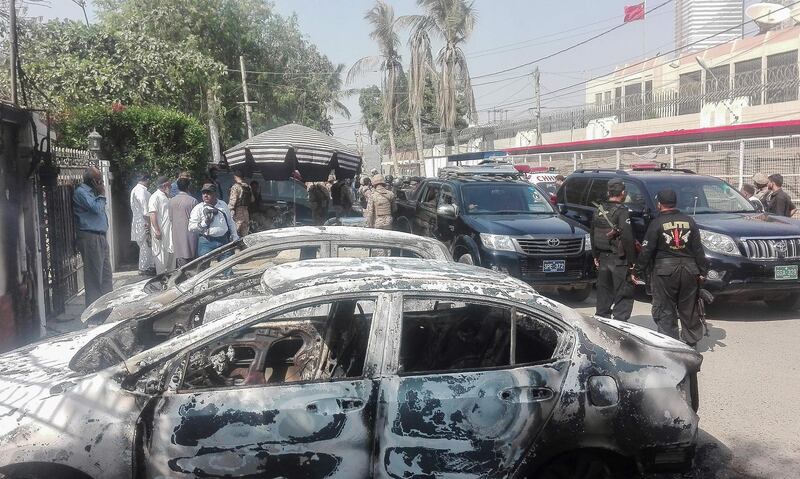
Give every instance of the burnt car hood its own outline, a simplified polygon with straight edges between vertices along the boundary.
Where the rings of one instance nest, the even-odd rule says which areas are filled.
[[[113,325],[109,324],[86,330],[79,331],[44,340],[0,355],[0,399],[0,417],[12,411],[22,410],[33,405],[30,401],[39,398],[45,398],[59,393],[85,375],[69,369],[69,362],[77,352],[97,336],[111,329]]]
[[[182,293],[175,287],[162,292],[147,292],[147,285],[158,277],[153,279],[122,286],[109,293],[100,297],[82,313],[80,320],[85,323],[97,315],[103,315],[108,312],[101,322],[116,322],[140,315],[154,312],[175,299]]]
[[[760,237],[783,236],[800,236],[800,222],[785,217],[759,213],[718,213],[716,214],[698,214],[693,216],[699,228],[735,237]]]
[[[556,214],[504,214],[502,215],[464,215],[463,220],[469,227],[480,233],[485,233],[515,236],[536,235],[542,234],[551,235],[585,235],[586,230],[576,222],[563,218]]]

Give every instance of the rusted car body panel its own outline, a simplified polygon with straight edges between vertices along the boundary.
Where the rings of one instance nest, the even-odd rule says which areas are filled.
[[[0,357],[0,473],[15,463],[34,462],[63,464],[93,477],[182,477],[205,476],[258,477],[515,477],[534,472],[560,454],[583,446],[613,451],[644,464],[653,454],[676,449],[690,451],[696,440],[698,417],[690,401],[678,386],[699,369],[702,357],[678,342],[636,326],[585,317],[540,296],[522,282],[486,270],[452,263],[397,259],[375,260],[321,259],[275,267],[260,280],[268,296],[248,299],[245,306],[145,350],[135,348],[136,336],[117,335],[120,325],[104,325],[53,343],[44,343]],[[532,364],[430,373],[404,370],[403,333],[404,301],[411,296],[429,301],[479,301],[537,317],[554,332],[552,355]],[[283,314],[322,302],[352,303],[366,301],[374,303],[374,312],[357,311],[371,316],[360,377],[330,376],[339,357],[330,355],[334,344],[317,318],[290,326]],[[190,366],[200,352],[218,354],[243,345],[253,348],[254,357],[241,372],[229,372],[221,386],[190,388],[199,368]],[[292,364],[302,363],[293,382],[270,383],[263,374],[250,383],[258,358],[288,336],[304,338]],[[113,333],[119,351],[134,351],[123,363],[88,374],[75,373],[65,363],[85,360],[92,343]],[[598,378],[609,377],[616,388],[612,391]],[[250,334],[251,324],[262,328]]]

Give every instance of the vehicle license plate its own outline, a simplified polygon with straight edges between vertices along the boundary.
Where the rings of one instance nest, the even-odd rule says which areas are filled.
[[[786,265],[782,266],[775,266],[774,276],[775,280],[798,280],[798,265]]]
[[[565,260],[543,260],[542,269],[544,273],[561,273],[565,272]]]

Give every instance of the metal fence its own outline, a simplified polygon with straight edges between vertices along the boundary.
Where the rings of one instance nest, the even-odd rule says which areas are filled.
[[[590,169],[594,168],[615,169],[629,168],[638,163],[665,163],[675,168],[691,169],[697,173],[722,178],[738,188],[744,183],[750,183],[753,175],[759,171],[766,174],[781,173],[784,178],[784,188],[795,198],[800,197],[800,135],[793,135],[739,140],[699,142],[656,146],[589,150],[585,151],[517,155],[509,157],[514,163],[553,167],[560,173],[565,175],[577,169]]]
[[[48,317],[62,313],[67,302],[79,293],[83,286],[81,271],[83,264],[76,248],[76,231],[73,213],[72,197],[76,186],[82,182],[84,170],[91,165],[99,167],[104,174],[104,179],[108,185],[108,166],[93,159],[87,151],[62,148],[55,148],[53,152],[55,168],[42,168],[39,173],[40,177],[39,202],[42,227],[42,242],[46,313]]]

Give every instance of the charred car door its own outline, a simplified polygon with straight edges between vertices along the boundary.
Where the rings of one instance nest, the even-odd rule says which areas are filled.
[[[427,182],[418,202],[418,206],[414,220],[414,233],[428,237],[435,237],[437,206],[441,183],[435,182]]]
[[[386,356],[396,358],[394,362],[387,362],[380,388],[377,437],[379,449],[375,465],[375,476],[385,478],[426,477],[506,477],[518,466],[546,421],[559,397],[570,363],[557,352],[569,334],[551,319],[510,306],[476,299],[440,298],[406,295],[395,308],[403,311],[401,323],[389,327],[391,331],[401,331],[388,336]]]
[[[371,445],[377,394],[375,375],[383,339],[380,310],[388,303],[377,296],[362,295],[358,298],[330,300],[293,308],[252,321],[233,331],[203,342],[176,359],[166,392],[154,400],[152,424],[144,435],[144,465],[147,477],[309,477],[367,477],[371,467]]]

